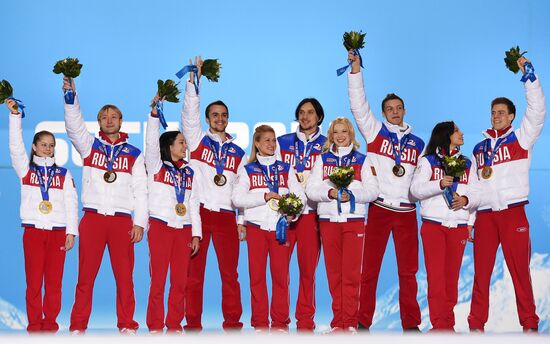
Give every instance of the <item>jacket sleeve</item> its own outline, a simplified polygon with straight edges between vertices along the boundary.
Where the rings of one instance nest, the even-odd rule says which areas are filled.
[[[320,155],[316,160],[316,161],[312,169],[306,184],[305,192],[309,199],[315,202],[329,202],[333,200],[327,195],[332,188],[329,184],[328,184],[323,181],[323,161]]]
[[[72,234],[76,236],[80,235],[79,234],[78,227],[78,199],[77,192],[75,186],[74,180],[69,170],[67,170],[63,187],[67,223],[66,224],[66,234]]]
[[[533,83],[529,80],[525,82],[525,92],[527,103],[527,108],[519,128],[516,133],[520,144],[523,148],[528,150],[532,148],[538,138],[541,134],[545,120],[546,112],[545,97],[538,77]]]
[[[367,143],[372,142],[381,128],[383,123],[376,119],[371,109],[365,94],[362,73],[360,72],[355,74],[348,73],[348,93],[351,110],[356,122],[358,128]]]
[[[361,172],[361,176],[362,182],[360,187],[354,187],[350,189],[353,193],[356,199],[356,203],[369,203],[377,199],[379,192],[379,186],[378,181],[375,175],[375,169],[370,160],[371,159],[366,158],[362,166]]]
[[[159,119],[154,117],[150,115],[148,119],[146,133],[145,161],[146,170],[149,174],[153,174],[157,173],[160,169],[162,165],[160,150],[159,140],[159,136],[160,126]]]
[[[29,169],[29,159],[26,152],[24,145],[23,139],[22,124],[22,119],[20,114],[9,114],[9,148],[12,165],[18,177],[21,179],[28,173]]]
[[[243,209],[255,207],[260,206],[266,204],[264,196],[264,193],[254,193],[250,192],[250,182],[249,177],[244,166],[240,166],[237,177],[233,184],[232,201],[235,206]]]
[[[464,208],[474,211],[478,208],[481,202],[483,195],[483,183],[479,179],[477,171],[478,169],[477,165],[477,161],[473,155],[472,157],[472,163],[469,174],[468,179],[467,190],[465,195],[468,199],[468,204]]]
[[[200,189],[198,184],[200,179],[201,178],[197,179],[197,173],[201,173],[199,169],[194,169],[194,173],[195,173],[191,189],[191,196],[189,200],[190,213],[192,228],[192,236],[202,238],[202,224],[200,214],[200,194],[199,196]]]
[[[136,160],[132,168],[132,185],[134,200],[134,224],[145,229],[147,225],[148,215],[148,201],[147,178],[146,170],[145,170],[143,154],[140,154]]]
[[[472,209],[470,209],[469,218],[467,223],[469,226],[473,226],[475,222],[476,218],[476,211]]]
[[[439,194],[444,193],[440,186],[440,180],[431,180],[432,170],[429,161],[423,156],[420,161],[415,170],[412,181],[410,190],[412,195],[416,198],[420,200],[424,200]]]
[[[65,112],[65,125],[67,134],[75,148],[78,151],[82,158],[86,158],[90,154],[94,140],[94,136],[90,133],[89,133],[81,113],[78,96],[76,94],[74,105],[65,104],[64,108]]]
[[[238,207],[234,205],[237,209],[237,224],[240,225],[244,225],[244,208]],[[241,170],[239,169],[244,169],[244,165],[245,167],[247,160],[248,162],[248,158],[246,154],[244,154],[242,158],[237,171]]]
[[[189,146],[189,151],[194,151],[198,146],[204,134],[201,128],[200,113],[200,99],[195,90],[193,83],[187,82],[183,104],[181,121],[183,134]]]

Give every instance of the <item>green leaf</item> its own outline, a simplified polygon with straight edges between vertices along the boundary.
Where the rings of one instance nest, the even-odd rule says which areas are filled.
[[[169,79],[165,81],[159,80],[157,82],[158,90],[158,94],[160,98],[165,100],[169,102],[177,103],[179,102],[178,95],[182,92],[176,87],[180,84]]]
[[[72,58],[68,57],[65,59],[57,61],[52,71],[56,74],[62,74],[66,77],[73,78],[79,77],[81,69],[83,65],[79,63],[78,58]]]
[[[204,76],[210,81],[214,82],[218,82],[220,75],[221,64],[218,61],[218,59],[207,59],[202,62],[204,63],[203,64],[201,70],[203,76]]]
[[[0,83],[0,104],[3,104],[7,98],[12,96],[13,94],[13,89],[10,83],[6,80],[2,80]]]
[[[519,46],[514,47],[516,48],[513,47],[509,50],[505,52],[505,56],[504,61],[507,68],[515,74],[519,72],[520,69],[517,64],[517,61],[527,53],[527,51],[523,52],[520,52],[520,50]]]
[[[366,33],[362,33],[362,31],[357,32],[355,31],[351,31],[349,32],[345,32],[343,36],[343,44],[347,51],[348,50],[360,49],[364,48],[364,39],[366,35]]]

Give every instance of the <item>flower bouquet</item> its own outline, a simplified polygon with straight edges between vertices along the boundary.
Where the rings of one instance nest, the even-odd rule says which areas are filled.
[[[220,75],[221,64],[218,61],[218,59],[207,59],[203,61],[203,62],[201,70],[202,75],[206,77],[209,81],[214,82],[218,82]]]
[[[25,113],[24,110],[25,106],[20,100],[13,98],[13,89],[10,83],[6,80],[2,80],[0,83],[0,104],[2,104],[8,99],[13,99],[16,103],[16,109],[21,109],[21,118],[25,117]]]
[[[341,166],[335,168],[329,176],[329,180],[333,183],[338,191],[337,202],[339,215],[342,211],[341,206],[342,199],[342,195],[344,191],[350,196],[350,212],[354,214],[355,208],[355,198],[352,192],[347,188],[351,183],[354,179],[355,174],[355,170],[350,166]]]
[[[441,160],[441,164],[444,170],[446,175],[453,177],[453,186],[448,186],[443,189],[443,193],[445,201],[449,209],[452,209],[452,202],[455,195],[459,195],[456,192],[457,185],[459,178],[463,176],[466,170],[466,160],[463,155],[453,156],[444,156]]]
[[[361,67],[363,67],[361,56],[358,50],[364,48],[364,39],[367,33],[362,33],[362,31],[357,32],[355,31],[351,31],[349,32],[345,32],[343,36],[343,44],[346,50],[348,51],[352,50],[356,56],[359,56],[361,60]],[[352,62],[350,60],[349,64],[343,67],[339,68],[336,72],[338,76],[342,75],[349,67],[351,67]]]
[[[72,85],[72,80],[80,75],[80,72],[83,65],[79,63],[78,58],[72,58],[68,57],[64,59],[57,61],[52,71],[56,74],[62,74],[69,79]],[[74,104],[74,96],[75,98],[74,90],[68,89],[69,90],[64,90],[64,94],[65,100],[67,104]]]
[[[176,87],[180,84],[172,80],[169,79],[165,81],[159,80],[158,79],[157,84],[158,89],[157,92],[159,100],[150,105],[157,108],[157,115],[159,118],[160,122],[164,129],[168,128],[167,127],[167,123],[164,116],[163,109],[163,100],[174,103],[179,103],[178,95],[182,92]]]
[[[278,202],[279,212],[281,215],[277,223],[276,230],[276,239],[280,244],[284,244],[286,241],[286,231],[288,227],[288,221],[287,216],[292,216],[294,217],[298,215],[302,212],[304,205],[301,199],[297,195],[293,193],[289,193],[281,197]]]
[[[527,53],[527,51],[521,52],[519,46],[516,46],[505,52],[505,57],[504,59],[506,67],[516,75],[520,69],[517,62],[521,58]],[[524,66],[525,72],[521,79],[522,82],[527,82],[525,81],[529,80],[533,83],[536,79],[534,72],[534,67],[528,60]]]

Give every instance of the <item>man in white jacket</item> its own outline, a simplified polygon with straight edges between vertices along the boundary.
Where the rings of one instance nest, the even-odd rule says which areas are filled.
[[[147,180],[143,156],[140,150],[126,142],[128,135],[120,131],[123,115],[115,105],[105,105],[100,109],[97,118],[100,127],[99,138],[94,137],[88,130],[81,114],[78,97],[75,97],[73,104],[65,103],[65,126],[70,140],[83,159],[82,199],[84,214],[79,226],[80,235],[78,280],[71,317],[70,332],[83,333],[87,328],[92,306],[92,298],[94,282],[100,267],[105,247],[109,248],[110,259],[117,286],[117,326],[121,333],[135,333],[139,325],[133,318],[135,307],[135,301],[133,280],[134,256],[134,244],[141,241],[148,218],[147,201]],[[64,89],[75,89],[74,81],[65,80]]]
[[[368,154],[375,167],[380,188],[380,196],[370,204],[365,235],[359,318],[359,328],[369,328],[372,323],[376,302],[376,288],[381,265],[389,236],[391,231],[395,246],[399,280],[399,302],[403,330],[417,331],[421,321],[419,304],[416,299],[417,290],[416,273],[418,269],[418,231],[415,202],[409,192],[413,174],[424,147],[424,141],[411,133],[412,127],[404,122],[405,109],[403,100],[394,94],[390,94],[382,101],[382,111],[385,118],[383,122],[376,119],[366,98],[360,70],[360,57],[355,55],[350,51],[347,58],[353,62],[351,72],[348,76],[348,89],[351,109],[358,128],[366,141]]]

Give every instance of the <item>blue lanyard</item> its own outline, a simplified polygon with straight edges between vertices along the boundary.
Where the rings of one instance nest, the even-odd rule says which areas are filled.
[[[217,142],[213,142],[213,140],[209,138],[208,139],[208,143],[209,147],[213,153],[214,155],[214,162],[217,174],[223,174],[227,158],[227,152],[229,148],[229,144],[222,144],[221,148],[220,150],[216,149],[216,146]]]
[[[485,142],[483,155],[484,153],[484,160],[485,166],[492,166],[493,159],[497,152],[503,142],[505,142],[508,136],[497,139],[495,146],[490,155],[489,156],[488,151],[490,148],[491,139],[487,138]]]
[[[404,135],[398,143],[397,134],[389,132],[391,133],[389,135],[392,142],[393,147],[394,159],[396,165],[401,165],[401,153],[403,150],[405,145],[408,140],[408,134]],[[398,148],[395,147],[397,146]]]
[[[272,192],[278,193],[279,187],[279,177],[278,164],[276,161],[273,165],[263,168],[265,167],[256,161],[257,168],[258,166],[262,172],[265,181],[268,186],[269,190]],[[273,182],[267,173],[267,169],[271,167],[272,166],[274,166],[273,177]]]
[[[41,169],[37,166],[33,164],[33,170],[34,170],[36,174],[38,179],[43,200],[48,201],[49,199],[49,194],[48,192],[52,182],[55,175],[56,166],[55,164],[48,168],[44,168],[48,176],[47,182],[45,184],[44,179]]]
[[[106,158],[107,167],[108,171],[113,171],[113,164],[117,159],[125,145],[125,143],[123,143],[117,146],[116,147],[111,145],[111,155],[109,156],[107,147],[105,144],[101,143],[100,150],[105,154]]]
[[[170,165],[164,164],[165,167],[168,171],[173,180],[176,197],[178,203],[184,203],[186,188],[186,182],[187,174],[185,168],[181,169],[176,168]]]
[[[353,149],[349,154],[345,156],[340,159],[340,157],[337,157],[337,167],[341,167],[343,162],[344,166],[348,167],[351,165],[352,157],[354,153]]]
[[[299,149],[300,151],[299,147],[300,139],[299,141],[296,134],[295,147],[294,146],[295,163],[296,171],[299,173],[303,172],[304,170],[314,145],[315,144],[311,141],[306,144],[304,148],[304,154],[302,158],[300,158]]]

